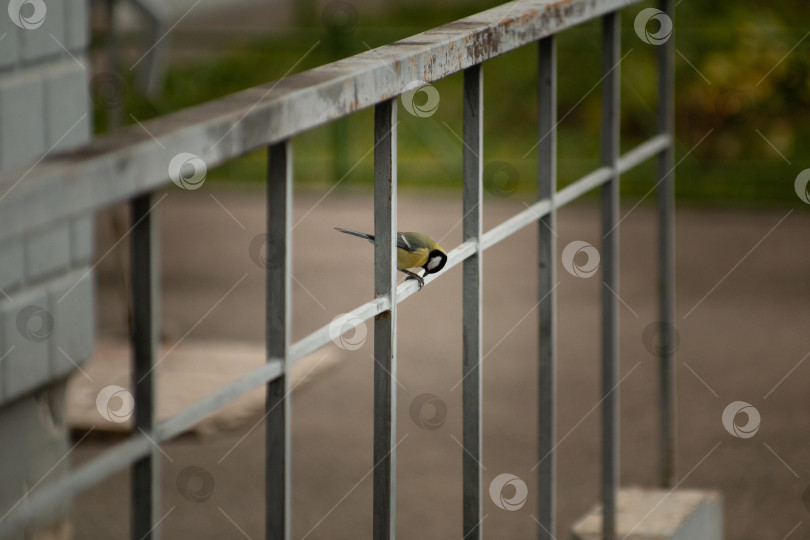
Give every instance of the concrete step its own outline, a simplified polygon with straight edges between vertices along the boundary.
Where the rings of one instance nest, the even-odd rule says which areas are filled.
[[[616,537],[625,540],[720,540],[724,539],[723,524],[723,497],[718,491],[688,489],[670,490],[647,489],[634,487],[620,490],[617,499],[617,524]],[[602,504],[594,506],[585,516],[575,523],[572,529],[572,540],[602,540]]]
[[[157,419],[162,420],[203,398],[264,363],[264,345],[252,343],[215,341],[185,341],[176,346],[163,344],[159,348],[157,359]],[[129,346],[126,342],[100,341],[96,345],[92,359],[77,370],[68,383],[67,398],[67,421],[70,429],[83,432],[87,431],[125,433],[132,429],[131,367]],[[259,386],[201,421],[190,430],[203,435],[234,429],[264,412],[265,392],[264,386]],[[298,393],[308,382],[341,364],[341,349],[331,345],[299,361],[292,367],[291,384]],[[102,395],[102,390],[111,386],[118,387],[107,390]]]

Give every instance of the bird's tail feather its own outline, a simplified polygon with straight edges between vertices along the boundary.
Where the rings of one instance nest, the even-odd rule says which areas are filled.
[[[374,235],[367,234],[356,231],[335,227],[335,230],[351,235],[368,240],[368,241],[373,243],[375,239]]]

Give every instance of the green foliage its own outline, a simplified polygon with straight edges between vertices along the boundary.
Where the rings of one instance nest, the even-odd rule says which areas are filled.
[[[729,2],[679,2],[676,14],[676,193],[681,200],[728,204],[794,203],[793,178],[810,164],[807,117],[810,100],[810,39],[801,42],[810,22],[803,3],[795,0],[756,5]],[[407,2],[393,6],[384,13],[360,12],[329,27],[315,11],[301,9],[298,28],[229,47],[213,58],[188,62],[171,62],[160,95],[150,100],[133,90],[132,80],[128,81],[124,121],[144,120],[268,82],[388,43],[489,8],[494,2]],[[537,47],[528,46],[485,63],[485,163],[505,162],[517,171],[517,191],[530,199],[535,190],[537,129],[536,82]],[[564,32],[558,39],[559,185],[572,181],[598,166],[601,111],[601,32],[598,20]],[[461,186],[461,74],[434,83],[441,100],[434,115],[420,119],[399,108],[399,172],[402,189],[455,188]],[[345,119],[295,137],[296,178],[300,183],[348,186],[368,184],[372,177],[372,112],[365,109]],[[622,151],[626,151],[656,132],[657,80],[657,47],[641,41],[633,29],[634,16],[643,8],[655,5],[647,2],[623,11],[622,114]],[[264,154],[259,151],[209,172],[213,181],[262,181],[265,173]],[[636,199],[650,192],[654,185],[655,166],[651,162],[622,177],[622,194]],[[96,107],[97,132],[106,124],[106,110]]]

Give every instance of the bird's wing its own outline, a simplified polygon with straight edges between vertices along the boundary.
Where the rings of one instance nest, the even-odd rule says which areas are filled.
[[[397,247],[408,252],[413,252],[417,250],[418,246],[413,245],[413,243],[408,240],[402,233],[397,233]]]
[[[401,232],[397,234],[397,247],[411,253],[424,250],[429,250],[430,246],[421,236],[411,233],[403,233]]]
[[[401,249],[409,253],[413,253],[429,249],[429,245],[419,236],[408,233],[397,233],[397,248]],[[335,229],[341,232],[361,238],[365,239],[373,243],[375,239],[374,235],[367,234],[352,230],[335,227]]]

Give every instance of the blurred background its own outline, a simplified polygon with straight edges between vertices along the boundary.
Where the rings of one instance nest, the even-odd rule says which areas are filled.
[[[809,166],[810,16],[799,0],[774,3],[678,1],[675,20],[676,107],[678,466],[682,486],[722,491],[728,539],[807,538],[810,525],[810,411],[807,356],[809,206],[793,186],[797,175]],[[495,6],[496,1],[254,1],[178,0],[162,6],[165,35],[149,82],[139,80],[145,68],[129,69],[150,47],[142,15],[126,3],[96,4],[92,12],[93,119],[97,135],[372,49]],[[190,373],[205,369],[216,385],[240,374],[234,344],[251,344],[260,359],[263,336],[263,269],[255,240],[264,230],[265,151],[259,151],[208,172],[203,190],[169,190],[162,210],[163,340],[167,346],[195,343],[222,353],[203,365],[192,360],[164,390],[165,400],[188,391]],[[399,416],[398,531],[402,538],[458,538],[461,528],[461,270],[457,268],[403,304],[399,313]],[[334,225],[367,231],[373,227],[371,109],[295,137],[294,339],[300,338],[372,296],[373,261],[370,245],[332,232]],[[371,534],[372,342],[356,336],[361,346],[353,350],[334,348],[309,358],[293,403],[293,538],[358,538]],[[535,529],[536,449],[536,230],[530,227],[485,254],[484,481],[506,471],[529,484],[529,501],[520,511],[507,512],[484,500],[485,534],[491,538],[530,537]],[[261,396],[230,411],[228,418],[163,446],[165,538],[258,538],[262,536],[263,433]],[[657,320],[655,170],[652,160],[622,177],[621,304],[622,484],[653,487],[657,482],[657,366],[648,328]],[[559,538],[598,501],[600,461],[599,369],[599,280],[574,277],[559,266]],[[399,229],[429,232],[448,250],[461,242],[461,74],[433,83],[439,104],[428,116],[399,111]],[[528,46],[485,63],[485,226],[489,228],[536,200],[536,47]],[[561,187],[599,166],[601,31],[598,20],[565,32],[558,37],[558,182]],[[623,11],[621,84],[623,152],[656,133],[656,47],[638,38],[633,19],[648,1]],[[98,215],[98,339],[120,343],[128,332],[125,280],[126,248],[116,244],[127,229],[124,208]],[[72,516],[76,538],[127,538],[129,478],[121,473],[77,498]],[[575,240],[601,243],[597,192],[558,212],[558,249]],[[736,400],[750,403],[761,413],[761,426],[753,438],[734,437],[720,422],[725,407]],[[72,459],[78,464],[116,443],[117,435],[96,433],[81,442]],[[431,394],[433,412],[419,410]],[[76,440],[87,428],[75,425]]]
[[[685,1],[678,2],[676,30],[676,132],[681,156],[693,150],[678,166],[677,196],[682,201],[728,205],[757,205],[793,202],[794,194],[777,180],[795,178],[795,170],[806,168],[806,127],[799,121],[810,103],[805,35],[808,23],[799,2],[790,0],[774,5],[743,6],[733,2],[702,3]],[[134,72],[123,68],[120,81],[97,77],[95,130],[102,133],[111,122],[104,105],[123,104],[122,124],[141,121],[378,47],[499,4],[473,0],[436,3],[413,0],[394,2],[256,2],[242,1],[223,7],[215,0],[169,3],[174,18],[182,18],[161,45],[168,55],[159,89],[151,98],[133,88]],[[559,182],[563,185],[598,165],[599,108],[600,26],[596,20],[559,36]],[[535,75],[527,66],[534,65],[535,47],[527,47],[491,62],[486,80],[486,161],[504,161],[520,170],[519,190],[533,191],[534,156],[524,142],[536,139]],[[403,114],[400,135],[400,160],[402,188],[456,188],[461,168],[450,159],[459,143],[449,129],[435,130],[445,123],[460,134],[462,105],[458,99],[444,99],[429,122]],[[331,126],[310,132],[297,140],[296,181],[304,185],[327,184],[346,175],[341,188],[370,182],[370,160],[348,170],[367,151],[369,110]],[[635,36],[633,10],[623,15],[622,112],[622,149],[629,149],[654,131],[656,95],[655,48]],[[263,152],[209,173],[211,181],[254,182],[263,180]],[[144,46],[133,17],[122,17],[117,46],[126,66],[143,54]],[[649,190],[645,182],[652,169],[642,169],[623,178],[622,194],[639,197]],[[462,78],[457,74],[434,84],[442,96],[459,95]],[[101,69],[107,74],[103,45],[107,34],[97,26],[96,39]],[[638,11],[654,3],[639,3]],[[711,130],[711,137],[695,146]]]

